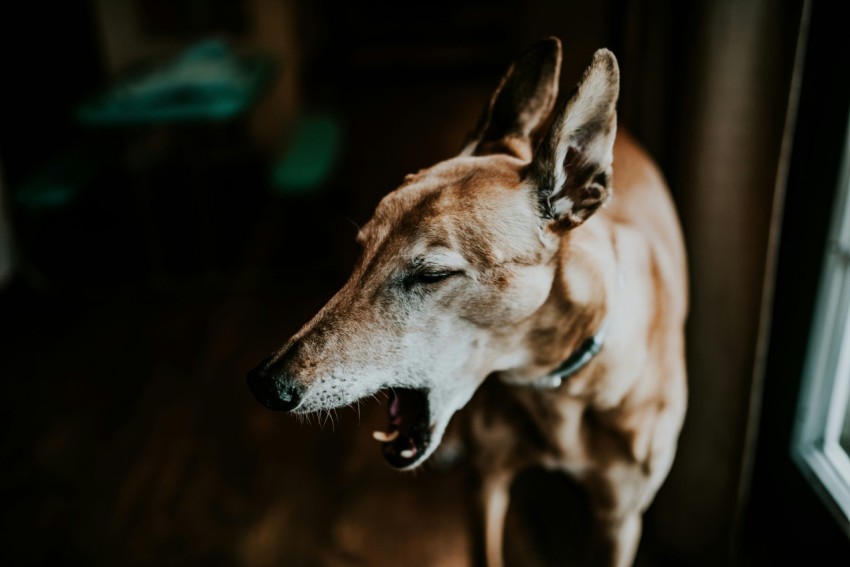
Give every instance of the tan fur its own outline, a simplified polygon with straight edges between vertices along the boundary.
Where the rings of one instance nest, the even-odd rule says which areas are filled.
[[[683,329],[687,306],[685,256],[676,215],[660,174],[647,156],[626,133],[619,134],[614,151],[614,185],[617,194],[611,205],[586,222],[561,249],[561,282],[555,286],[559,294],[549,298],[552,312],[543,307],[531,327],[556,328],[555,333],[529,334],[538,367],[523,371],[529,376],[539,375],[567,356],[578,340],[593,334],[601,317],[589,315],[582,321],[567,322],[559,306],[572,303],[569,297],[572,288],[599,290],[618,295],[611,312],[612,326],[602,353],[581,372],[556,391],[490,385],[495,394],[475,398],[469,409],[474,452],[486,495],[484,515],[490,523],[504,521],[504,500],[511,478],[527,467],[538,465],[566,472],[588,489],[598,519],[601,541],[597,553],[600,564],[631,565],[640,535],[640,518],[670,469],[686,405]],[[501,565],[501,538],[486,541],[488,565]],[[533,426],[535,443],[529,443],[528,425]],[[614,291],[620,276],[623,282],[620,291]],[[487,534],[502,533],[491,525]],[[517,419],[516,406],[523,410]]]
[[[511,479],[523,468],[538,465],[568,473],[589,491],[599,532],[598,562],[608,565],[630,565],[640,537],[641,516],[666,476],[672,462],[686,404],[683,327],[687,309],[685,256],[678,221],[661,175],[645,152],[625,133],[616,134],[615,110],[619,73],[612,53],[599,51],[573,97],[557,110],[551,128],[542,130],[556,98],[561,45],[555,40],[545,40],[525,53],[503,79],[476,133],[460,155],[406,178],[404,185],[384,198],[358,236],[364,252],[349,282],[308,324],[265,364],[261,373],[304,393],[295,412],[316,411],[347,404],[387,386],[425,389],[430,407],[430,445],[407,469],[418,465],[437,448],[450,418],[484,385],[467,409],[471,453],[481,475],[486,559],[491,566],[501,565],[502,531]],[[557,390],[533,388],[534,379],[550,372],[607,322],[609,330],[601,353]],[[403,283],[414,265],[458,272],[440,283],[414,286]],[[492,110],[517,99],[534,112],[517,110],[516,116]]]

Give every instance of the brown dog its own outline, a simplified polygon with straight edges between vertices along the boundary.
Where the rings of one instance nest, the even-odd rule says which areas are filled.
[[[364,251],[349,281],[309,323],[247,377],[255,396],[270,409],[309,413],[346,405],[383,389],[391,389],[387,431],[374,432],[388,462],[399,469],[414,469],[438,447],[451,417],[467,404],[488,376],[503,384],[485,388],[469,407],[470,450],[481,473],[486,560],[492,566],[501,564],[502,533],[511,480],[522,468],[537,465],[566,472],[588,490],[601,537],[600,563],[630,565],[640,539],[641,517],[670,469],[686,405],[683,327],[687,309],[686,261],[678,222],[663,180],[650,158],[627,136],[615,134],[619,71],[614,55],[600,49],[572,94],[555,109],[562,47],[557,39],[546,39],[526,50],[504,76],[462,154],[406,178],[402,187],[386,196],[357,237]]]

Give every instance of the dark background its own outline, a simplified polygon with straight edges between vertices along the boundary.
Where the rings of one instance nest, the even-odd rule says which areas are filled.
[[[73,0],[60,3],[13,3],[0,8],[3,84],[0,109],[0,487],[0,561],[4,564],[108,564],[467,565],[465,466],[401,475],[387,470],[369,433],[383,422],[382,409],[373,401],[308,426],[269,412],[254,401],[244,384],[244,373],[301,326],[345,280],[358,252],[353,237],[381,197],[409,173],[455,154],[513,55],[542,36],[557,35],[565,44],[562,90],[568,90],[599,46],[613,49],[623,72],[619,122],[645,144],[665,172],[681,215],[690,257],[692,307],[688,327],[690,407],[673,472],[647,515],[638,565],[772,564],[795,555],[824,565],[848,544],[789,460],[787,448],[811,312],[847,120],[846,34],[836,11],[823,3],[747,1],[433,2],[389,6],[363,2],[275,0]],[[130,73],[163,63],[194,42],[220,37],[240,53],[272,58],[275,71],[250,109],[225,121],[157,122],[94,127],[75,118],[80,105]],[[580,564],[586,528],[583,496],[559,476],[531,472],[516,483],[505,552],[510,565]],[[323,179],[299,191],[276,182],[272,173],[316,116],[328,118],[339,138],[321,148],[334,157]]]

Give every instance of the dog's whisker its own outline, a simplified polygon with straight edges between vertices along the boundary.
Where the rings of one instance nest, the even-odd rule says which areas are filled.
[[[355,221],[351,218],[347,216],[344,216],[345,220],[346,220],[357,229],[358,233],[362,230],[362,227]]]

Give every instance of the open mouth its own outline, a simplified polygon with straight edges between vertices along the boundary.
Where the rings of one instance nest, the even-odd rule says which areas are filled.
[[[400,388],[388,390],[389,400],[387,406],[388,426],[386,431],[377,431],[373,432],[373,438],[382,443],[382,450],[384,457],[389,464],[396,468],[406,468],[417,462],[426,451],[429,444],[431,435],[430,426],[430,414],[427,393],[423,390]]]

